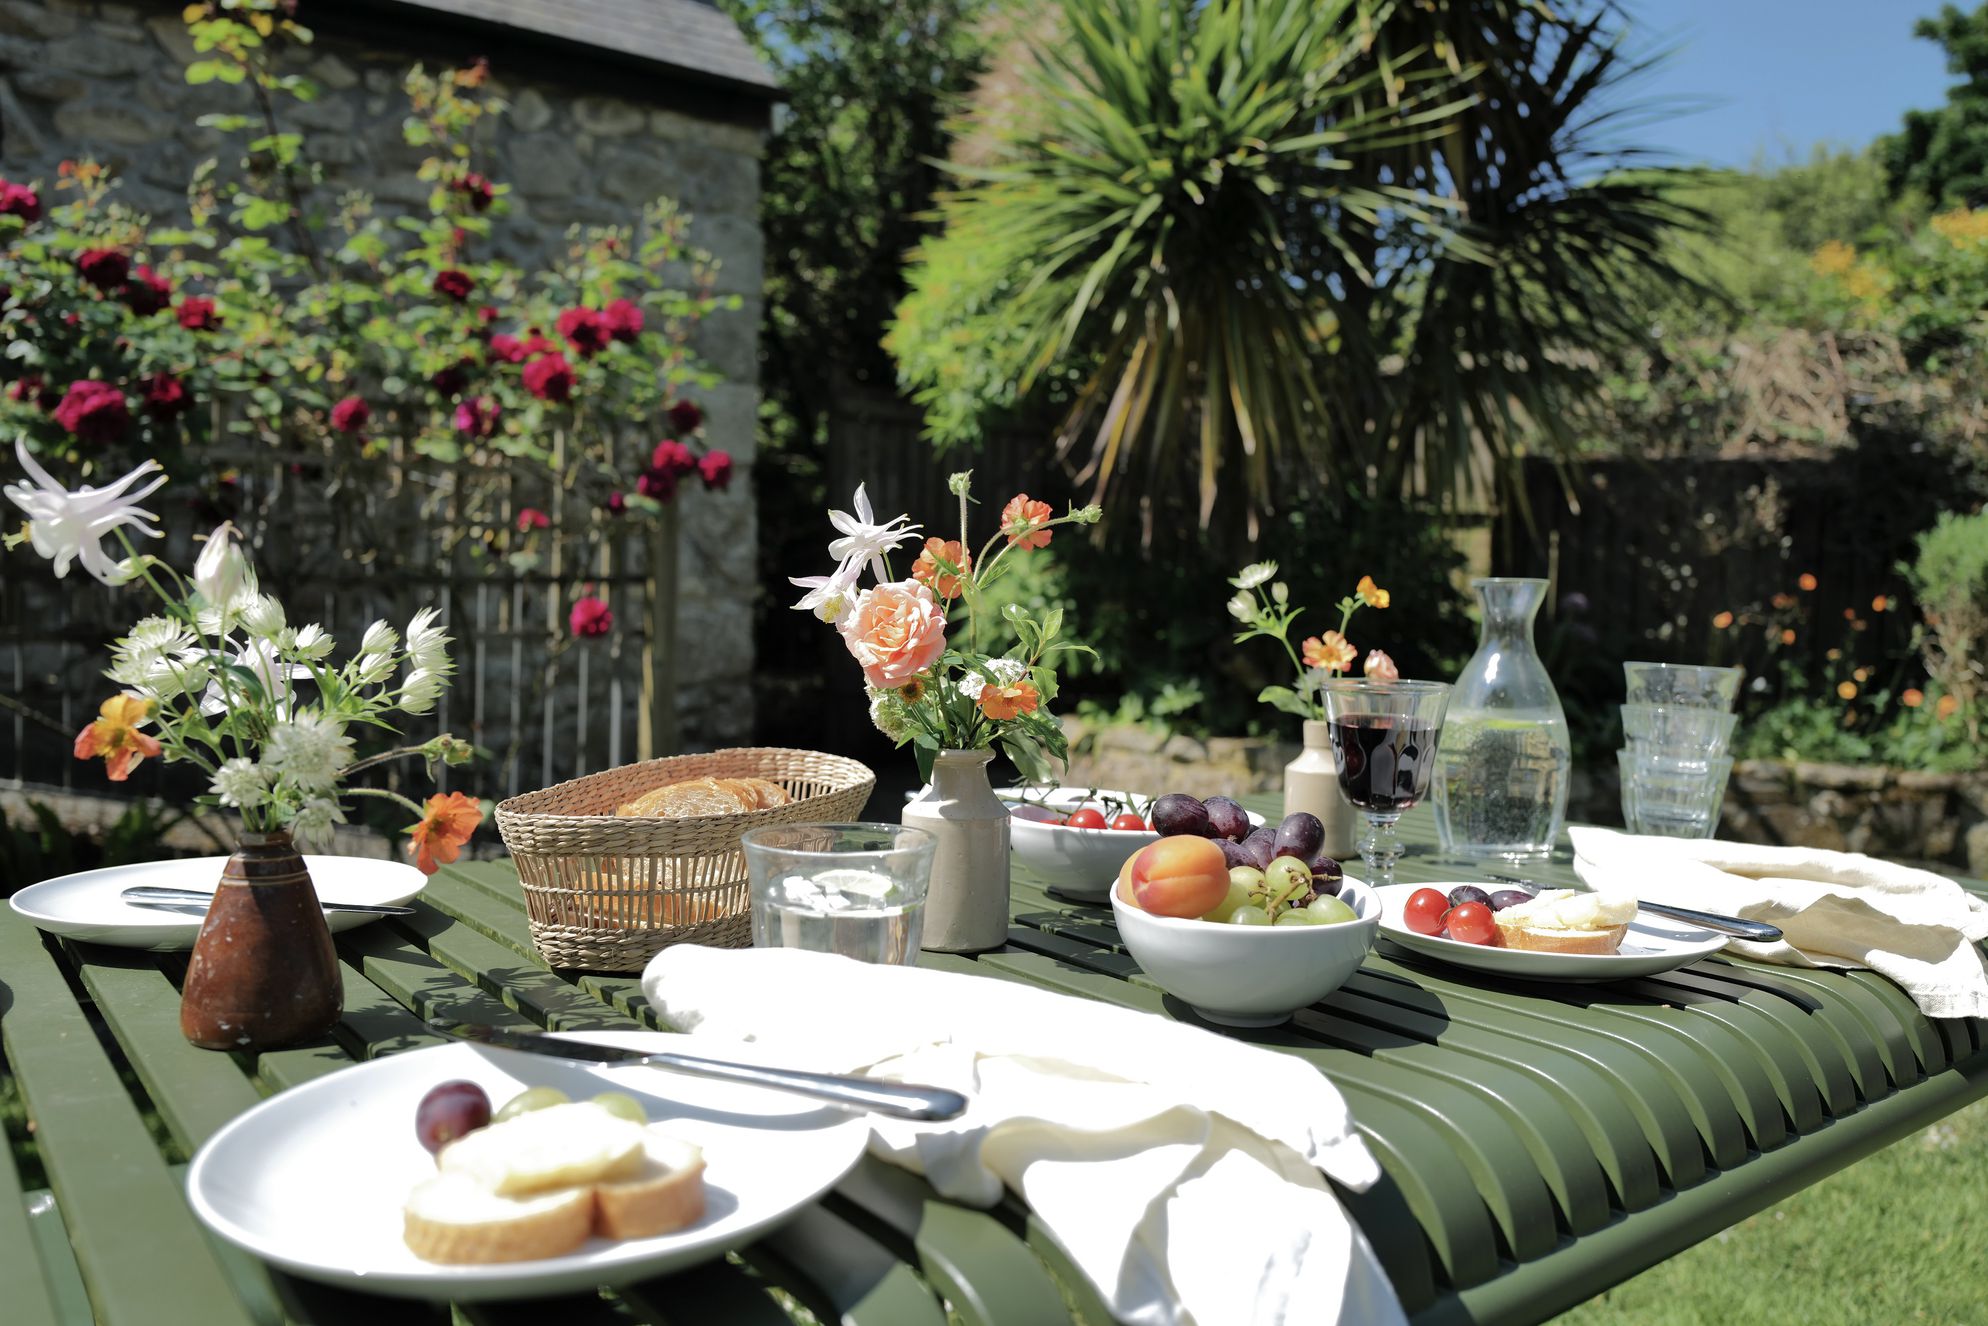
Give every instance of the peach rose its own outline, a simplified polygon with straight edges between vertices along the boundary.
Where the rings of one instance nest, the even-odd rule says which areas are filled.
[[[862,667],[870,686],[891,691],[903,687],[936,662],[945,648],[945,617],[930,589],[912,580],[880,584],[858,595],[854,606],[839,628],[848,649]]]

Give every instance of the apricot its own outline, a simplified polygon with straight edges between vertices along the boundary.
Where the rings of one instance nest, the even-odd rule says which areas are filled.
[[[1180,918],[1200,917],[1225,900],[1229,887],[1229,869],[1225,854],[1209,839],[1174,835],[1149,845],[1137,853],[1127,868],[1131,889],[1140,907],[1152,914]]]
[[[1140,906],[1132,887],[1131,872],[1139,853],[1135,851],[1127,857],[1119,872],[1115,886],[1116,895],[1127,905],[1136,908]]]

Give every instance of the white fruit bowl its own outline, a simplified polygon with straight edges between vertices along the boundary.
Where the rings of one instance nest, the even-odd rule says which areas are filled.
[[[1147,976],[1209,1021],[1229,1026],[1256,1027],[1276,1025],[1340,987],[1358,968],[1374,944],[1383,909],[1376,895],[1350,875],[1337,895],[1355,910],[1357,920],[1328,925],[1250,926],[1157,916],[1125,902],[1114,888],[1111,899],[1119,934]]]
[[[1155,831],[1074,828],[1046,822],[1082,806],[1109,800],[1135,807],[1140,814],[1148,814],[1154,798],[1108,789],[1059,786],[1003,789],[998,794],[1011,805],[1010,846],[1016,860],[1057,893],[1074,899],[1103,902],[1128,856],[1161,838]],[[1264,826],[1264,818],[1250,811],[1252,829]],[[1026,792],[1028,803],[1018,800]]]

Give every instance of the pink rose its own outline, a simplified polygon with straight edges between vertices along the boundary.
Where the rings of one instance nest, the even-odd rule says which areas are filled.
[[[564,402],[570,399],[575,379],[573,370],[562,354],[546,354],[525,366],[522,374],[524,385],[537,398],[554,402]]]
[[[663,440],[653,449],[650,468],[667,472],[674,478],[686,477],[698,469],[697,458],[682,444],[673,440]]]
[[[477,438],[488,438],[494,434],[501,412],[501,406],[494,397],[478,396],[465,399],[459,403],[454,413],[453,423],[456,430],[466,435]]]
[[[569,626],[572,634],[579,638],[597,637],[607,633],[612,629],[614,617],[610,608],[600,599],[591,595],[585,595],[575,601],[569,615]]]
[[[1389,655],[1377,648],[1368,654],[1364,663],[1364,672],[1367,677],[1384,681],[1394,681],[1400,679],[1397,667]]]
[[[710,489],[722,490],[728,488],[733,468],[732,458],[725,451],[711,451],[700,459],[698,467],[706,487]]]
[[[609,515],[618,517],[624,514],[626,509],[626,502],[624,494],[618,490],[609,493],[605,503],[605,508]]]
[[[490,181],[480,173],[468,172],[457,180],[454,186],[456,190],[464,195],[466,200],[475,212],[482,213],[488,209],[494,199],[494,190]]]
[[[635,342],[644,328],[644,316],[639,306],[624,297],[610,302],[602,312],[603,323],[611,339],[622,342]]]
[[[929,588],[915,581],[884,583],[859,593],[851,611],[838,628],[849,650],[862,668],[869,685],[879,689],[898,689],[935,664],[945,648],[945,616]]]
[[[330,424],[334,430],[347,434],[356,434],[361,432],[370,420],[370,407],[361,397],[353,395],[341,399],[332,406],[330,413]]]
[[[190,331],[210,331],[219,327],[223,320],[217,315],[214,300],[204,297],[190,296],[182,299],[176,311],[176,317],[181,327]]]
[[[146,412],[157,419],[168,420],[185,413],[192,408],[193,400],[182,382],[171,373],[161,372],[146,377],[141,383]]]
[[[124,437],[130,425],[129,409],[123,393],[116,387],[100,380],[86,379],[71,383],[64,398],[52,411],[55,421],[80,441],[94,443],[113,443]]]
[[[678,477],[676,473],[668,469],[650,468],[637,477],[636,489],[639,494],[656,501],[666,503],[673,499],[678,485]]]
[[[40,219],[43,214],[42,203],[37,192],[32,188],[9,181],[0,180],[0,215],[18,216],[25,222],[31,223]]]
[[[536,530],[548,529],[551,523],[548,515],[540,509],[531,507],[521,508],[516,518],[516,527],[521,534]]]
[[[590,357],[605,347],[609,339],[609,332],[602,314],[596,310],[580,306],[562,311],[556,322],[557,332],[583,357]]]

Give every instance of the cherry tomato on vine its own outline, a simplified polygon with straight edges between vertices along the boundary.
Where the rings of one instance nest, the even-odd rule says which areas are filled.
[[[1436,889],[1423,888],[1410,895],[1404,907],[1403,920],[1407,929],[1426,935],[1439,935],[1444,927],[1444,915],[1449,909],[1448,898]]]
[[[1111,820],[1109,827],[1114,830],[1123,831],[1146,831],[1149,827],[1146,821],[1138,814],[1127,811],[1119,814]]]
[[[1087,806],[1074,811],[1067,817],[1066,824],[1070,827],[1089,829],[1104,829],[1108,825],[1101,811]]]
[[[1489,907],[1482,903],[1468,902],[1450,909],[1444,919],[1450,939],[1483,946],[1492,943],[1497,934],[1497,927]]]

